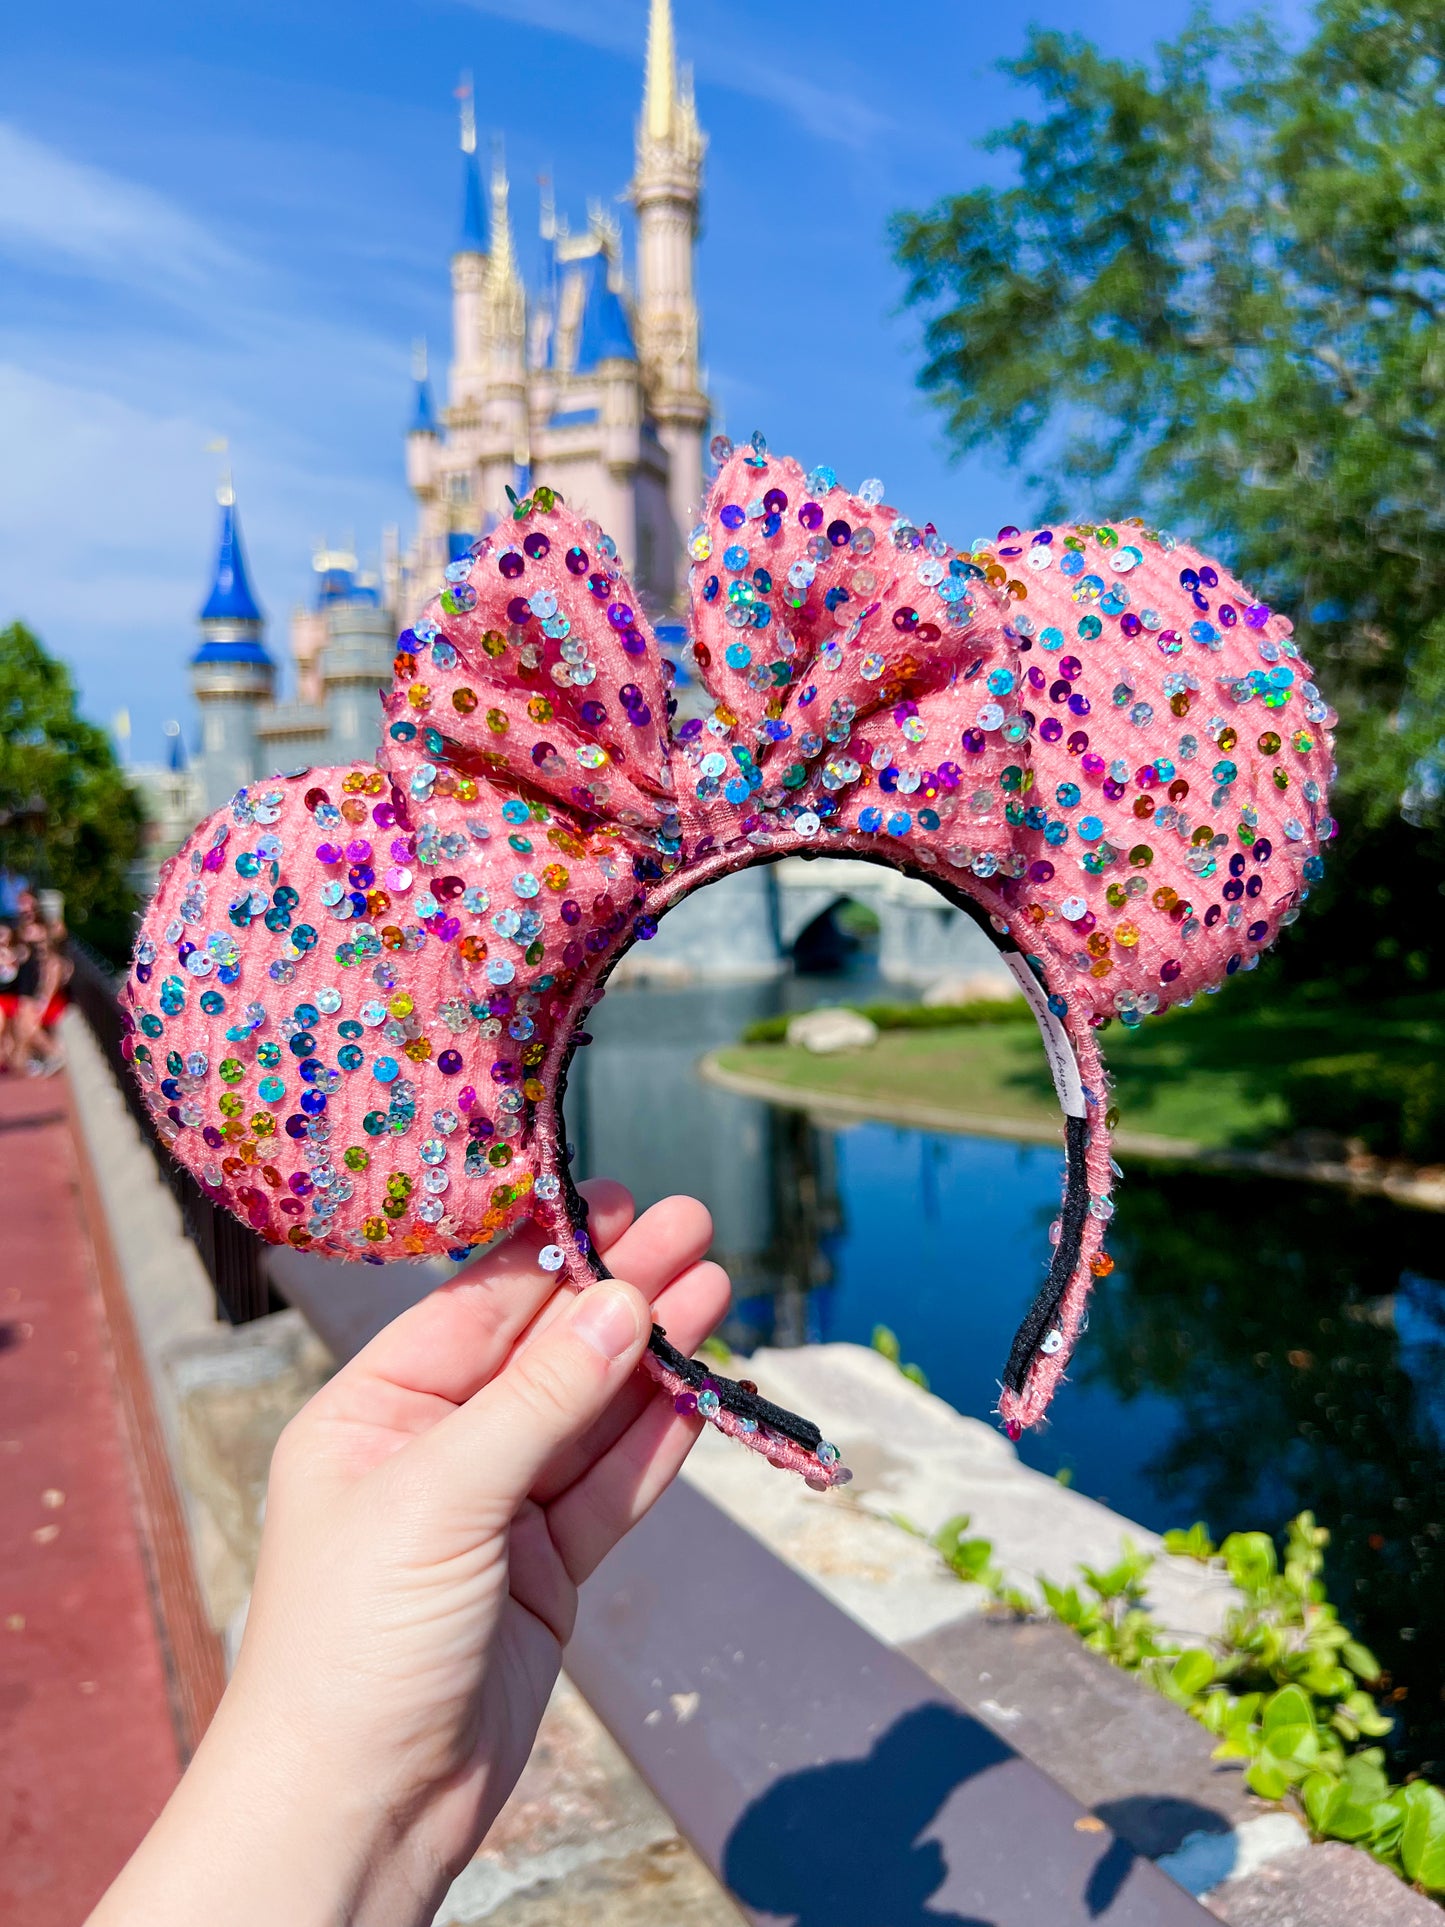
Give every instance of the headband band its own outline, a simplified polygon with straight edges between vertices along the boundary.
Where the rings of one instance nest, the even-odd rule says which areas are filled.
[[[196,831],[163,875],[126,984],[133,1061],[160,1131],[205,1187],[264,1237],[326,1255],[383,1261],[475,1250],[530,1219],[546,1233],[540,1264],[581,1287],[600,1270],[567,1169],[560,1108],[576,1031],[618,957],[677,901],[719,875],[790,854],[859,856],[923,878],[988,928],[1035,1011],[1065,1116],[1066,1190],[1047,1277],[1012,1346],[997,1409],[1011,1434],[1040,1421],[1078,1338],[1113,1204],[1105,1078],[1096,1035],[1115,1015],[1137,1021],[1255,964],[1321,875],[1333,720],[1281,617],[1205,558],[1140,523],[1004,530],[962,551],[883,504],[881,484],[846,493],[831,474],[771,456],[760,438],[721,459],[703,521],[691,534],[687,665],[708,695],[706,715],[678,718],[670,663],[603,533],[542,486],[446,573],[446,587],[400,639],[377,762],[252,783]],[[817,1484],[838,1482],[837,1454],[810,1426],[682,1358],[658,1336],[646,1364],[677,1401]]]

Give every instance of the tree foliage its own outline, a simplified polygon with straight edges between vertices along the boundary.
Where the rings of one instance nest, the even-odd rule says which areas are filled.
[[[1331,950],[1432,978],[1445,972],[1438,887],[1445,870],[1440,800],[1445,692],[1445,12],[1437,0],[1321,0],[1308,44],[1288,50],[1261,18],[1224,28],[1202,13],[1147,66],[1105,56],[1081,38],[1036,30],[1006,72],[1036,93],[1040,111],[993,132],[985,145],[1015,162],[1012,185],[980,188],[895,220],[897,254],[926,327],[922,384],[943,410],[957,449],[996,448],[1026,466],[1044,516],[1146,510],[1222,551],[1247,581],[1294,616],[1301,643],[1341,714],[1339,811],[1346,886],[1333,889]]]
[[[15,623],[0,633],[0,867],[64,892],[67,922],[76,934],[113,957],[127,954],[135,899],[127,873],[140,848],[142,813],[138,799],[125,779],[104,732],[78,715],[75,689],[67,671],[22,624]]]

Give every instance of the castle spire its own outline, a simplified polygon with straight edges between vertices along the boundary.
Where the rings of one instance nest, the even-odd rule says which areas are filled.
[[[275,669],[264,643],[264,618],[250,582],[229,466],[217,491],[220,514],[219,538],[210,589],[199,618],[201,642],[191,661],[192,688],[204,716],[204,782],[208,808],[216,808],[256,774],[257,752],[256,724],[260,709],[274,697]]]
[[[491,282],[494,294],[499,294],[517,279],[515,247],[510,219],[509,204],[510,186],[505,164],[505,156],[501,136],[496,136],[494,143],[491,189],[491,227],[492,231]]]
[[[494,143],[491,185],[492,253],[488,264],[485,298],[485,325],[489,348],[489,367],[484,408],[487,432],[501,441],[504,437],[516,451],[525,451],[528,435],[528,407],[526,365],[526,295],[519,271],[509,207],[509,183],[500,136]]]
[[[463,158],[463,214],[457,253],[486,255],[489,245],[485,207],[476,158],[477,136],[472,76],[466,72],[455,92],[460,106],[460,145]]]
[[[648,140],[659,144],[669,142],[673,136],[678,108],[675,42],[670,0],[651,0],[647,44],[646,82],[644,96],[643,120]]]
[[[630,193],[637,216],[638,292],[636,338],[644,373],[648,411],[669,458],[669,505],[679,554],[698,510],[702,491],[702,453],[711,406],[702,388],[698,318],[693,259],[700,215],[701,175],[706,143],[698,122],[689,75],[679,84],[671,0],[651,0],[642,111],[637,128],[637,161]]]
[[[461,231],[450,262],[453,302],[453,357],[450,381],[450,405],[464,407],[476,403],[485,380],[486,354],[484,298],[490,244],[485,199],[477,162],[477,138],[472,77],[466,72],[454,92],[460,109],[460,141],[463,169],[463,197]]]
[[[414,388],[413,411],[409,433],[438,436],[439,430],[429,379],[427,342],[424,337],[414,342],[412,362]]]
[[[205,643],[260,642],[264,620],[250,583],[230,470],[227,466],[216,492],[221,516],[217,554],[209,593],[200,615]]]

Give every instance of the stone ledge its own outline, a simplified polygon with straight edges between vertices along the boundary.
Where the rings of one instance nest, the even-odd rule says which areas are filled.
[[[1405,1884],[1361,1850],[1336,1842],[1300,1847],[1215,1888],[1205,1901],[1209,1911],[1232,1927],[1441,1927],[1441,1909]]]
[[[1212,1761],[1213,1737],[1182,1711],[1082,1645],[1070,1631],[1054,1623],[976,1616],[904,1645],[904,1650],[965,1706],[1049,1774],[1139,1853],[1154,1860],[1174,1852],[1194,1835],[1224,1835],[1276,1811],[1247,1792],[1240,1769]]]
[[[484,1920],[506,1927],[587,1927],[601,1917],[612,1927],[738,1927],[740,1916],[577,1692],[564,1675],[554,1691],[524,1773],[478,1855],[454,1883],[435,1919],[434,1927],[471,1927]]]
[[[1338,1843],[1312,1844],[1297,1818],[1250,1795],[1239,1769],[1212,1761],[1213,1738],[1182,1711],[1086,1648],[1054,1623],[986,1617],[983,1591],[956,1580],[922,1538],[900,1528],[899,1517],[926,1534],[966,1511],[1014,1585],[1033,1592],[1036,1573],[1069,1582],[1078,1564],[1111,1565],[1125,1536],[1156,1557],[1149,1588],[1151,1609],[1177,1636],[1203,1638],[1217,1631],[1235,1594],[1219,1572],[1166,1553],[1159,1537],[1022,1464],[1003,1435],[923,1392],[875,1352],[842,1344],[754,1354],[747,1367],[765,1394],[816,1419],[856,1473],[853,1485],[820,1497],[709,1431],[696,1448],[684,1476],[879,1638],[902,1649],[957,1699],[1106,1823],[1126,1851],[1154,1861],[1231,1927],[1440,1927],[1441,1911],[1360,1850]]]
[[[1078,1564],[1112,1565],[1126,1536],[1157,1560],[1149,1582],[1150,1608],[1169,1630],[1188,1640],[1217,1632],[1234,1594],[1219,1572],[1165,1552],[1161,1538],[1022,1463],[1002,1433],[921,1391],[878,1354],[854,1345],[832,1344],[788,1351],[760,1350],[747,1363],[765,1395],[816,1420],[855,1473],[852,1485],[820,1502],[796,1480],[777,1475],[757,1454],[743,1453],[709,1430],[691,1457],[685,1476],[889,1643],[899,1643],[980,1611],[986,1602],[979,1589],[961,1585],[922,1541],[897,1531],[899,1516],[928,1535],[960,1512],[970,1515],[975,1533],[991,1539],[1009,1582],[1034,1595],[1039,1572],[1060,1584],[1074,1580]]]

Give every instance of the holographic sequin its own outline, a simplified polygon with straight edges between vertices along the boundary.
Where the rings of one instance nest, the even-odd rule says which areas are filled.
[[[788,850],[880,857],[963,891],[1047,992],[1047,1012],[1078,1053],[1112,1020],[1129,1025],[1253,965],[1322,874],[1333,718],[1290,638],[1290,624],[1212,565],[1142,524],[1001,530],[962,549],[884,505],[881,482],[848,495],[833,472],[772,457],[760,438],[715,450],[722,471],[688,547],[692,562],[687,669],[705,695],[703,714],[676,719],[675,673],[603,533],[541,489],[457,565],[430,611],[399,639],[379,762],[256,783],[190,837],[147,916],[126,990],[130,1052],[158,1129],[208,1190],[266,1239],[329,1255],[383,1259],[462,1253],[533,1218],[546,1268],[579,1285],[593,1272],[561,1154],[557,1093],[600,978],[690,887]],[[1038,1360],[1061,1371],[1078,1330],[1071,1310]],[[1081,1292],[1103,1259],[1097,1231],[1080,1259]],[[1089,1129],[1107,1145],[1094,1091]]]

